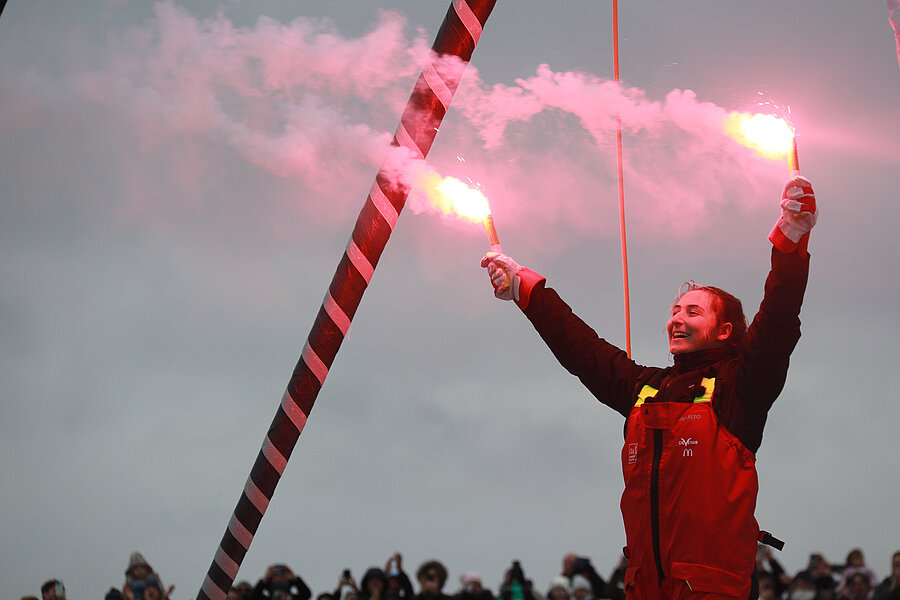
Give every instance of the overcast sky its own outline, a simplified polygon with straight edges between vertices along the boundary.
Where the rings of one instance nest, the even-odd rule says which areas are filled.
[[[139,549],[181,600],[196,596],[389,142],[420,66],[449,5],[449,0],[286,0],[165,2],[10,0],[0,25],[0,598],[37,594],[44,579],[61,578],[72,600],[88,600],[122,585],[129,552]],[[634,358],[645,364],[670,365],[663,329],[670,300],[683,279],[715,284],[737,294],[751,317],[760,300],[787,162],[762,158],[722,134],[723,115],[789,106],[797,127],[801,170],[814,183],[821,214],[810,244],[812,267],[802,318],[803,330],[784,391],[772,411],[759,455],[759,524],[788,543],[779,558],[791,573],[802,568],[812,550],[839,564],[858,545],[881,578],[900,544],[897,350],[900,82],[894,38],[884,0],[807,0],[620,2],[622,95],[612,85],[611,8],[607,2],[499,0],[429,158],[433,169],[485,185],[505,252],[543,275],[603,337],[625,345],[613,127],[617,107],[623,116]],[[497,301],[478,262],[488,247],[482,227],[433,213],[414,197],[404,211],[237,578],[255,582],[271,562],[287,562],[318,592],[333,588],[343,567],[358,575],[400,550],[410,573],[425,559],[438,558],[450,568],[452,593],[463,570],[478,570],[493,589],[513,558],[544,591],[568,550],[589,556],[603,575],[610,573],[625,543],[620,511],[622,418],[598,402],[558,365],[514,304]]]

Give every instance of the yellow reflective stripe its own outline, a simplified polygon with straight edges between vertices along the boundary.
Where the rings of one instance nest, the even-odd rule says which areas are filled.
[[[646,398],[656,396],[659,390],[648,385],[644,385],[639,394],[636,402],[634,406],[641,406],[644,402]]]
[[[701,381],[701,385],[704,390],[704,394],[694,399],[694,403],[698,403],[711,402],[712,397],[715,384],[715,377],[711,378],[703,378]]]

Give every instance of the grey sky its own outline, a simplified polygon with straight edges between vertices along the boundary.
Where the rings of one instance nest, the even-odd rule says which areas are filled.
[[[32,594],[51,576],[65,580],[71,600],[95,598],[122,582],[129,551],[140,550],[182,600],[195,597],[280,399],[418,70],[421,49],[430,45],[449,4],[446,0],[138,3],[125,0],[9,1],[0,20],[0,535],[0,599]],[[662,332],[669,300],[685,278],[720,285],[742,298],[749,317],[760,301],[786,163],[759,158],[709,128],[726,111],[755,111],[760,100],[790,105],[798,128],[801,168],[816,188],[821,215],[811,240],[812,271],[787,387],[772,411],[758,458],[761,486],[757,519],[788,543],[780,558],[789,571],[799,570],[816,549],[837,563],[858,545],[880,577],[900,544],[896,365],[900,135],[900,68],[884,1],[769,0],[750,3],[686,0],[661,3],[620,3],[628,217],[634,357],[647,365],[669,363]],[[399,549],[411,573],[422,560],[439,557],[451,570],[450,592],[462,571],[477,570],[493,589],[511,560],[519,559],[540,590],[546,589],[567,550],[589,555],[603,575],[612,569],[624,544],[619,504],[622,422],[561,369],[514,305],[497,302],[478,263],[488,244],[481,226],[409,209],[401,217],[238,577],[255,581],[271,562],[288,562],[317,592],[332,589],[345,566],[358,575]],[[543,275],[602,336],[624,345],[614,157],[608,126],[612,64],[608,2],[499,0],[430,157],[436,170],[485,183],[505,251]]]

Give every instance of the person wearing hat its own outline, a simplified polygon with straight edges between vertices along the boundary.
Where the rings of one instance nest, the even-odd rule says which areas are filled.
[[[576,575],[572,578],[571,587],[571,600],[594,600],[594,597],[591,582],[585,577],[581,575]]]
[[[718,287],[684,284],[671,305],[666,330],[674,365],[666,368],[641,365],[599,335],[573,312],[542,276],[517,264],[507,255],[490,252],[482,259],[498,299],[515,301],[562,366],[578,378],[596,398],[626,418],[625,439],[621,454],[625,488],[621,501],[629,564],[625,576],[625,596],[659,600],[679,599],[693,593],[706,593],[708,598],[748,598],[751,594],[760,528],[754,517],[758,488],[755,461],[769,410],[785,385],[790,356],[800,337],[800,312],[809,273],[808,239],[818,215],[814,191],[808,179],[796,175],[787,182],[781,195],[781,215],[768,237],[772,244],[771,265],[759,311],[748,328],[741,301]]]
[[[156,600],[160,597],[168,598],[174,589],[175,585],[170,585],[168,589],[164,588],[159,576],[144,558],[140,552],[135,551],[130,554],[128,565],[125,572],[126,577],[122,592],[126,600]],[[148,588],[156,588],[148,594],[144,594]]]
[[[548,600],[570,600],[570,596],[571,584],[569,578],[564,575],[558,575],[553,578],[547,596]]]

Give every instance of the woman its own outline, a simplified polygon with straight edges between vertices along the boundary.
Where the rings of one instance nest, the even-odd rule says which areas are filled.
[[[760,445],[767,413],[784,386],[790,355],[800,336],[799,314],[808,276],[808,237],[817,217],[814,193],[808,179],[797,176],[786,183],[781,200],[782,214],[768,238],[773,243],[772,264],[760,309],[748,329],[740,300],[718,288],[690,283],[682,288],[672,305],[666,329],[674,366],[665,368],[642,366],[599,336],[573,312],[539,274],[521,267],[506,255],[489,253],[482,259],[498,298],[515,301],[562,365],[579,378],[595,397],[627,418],[622,460],[625,488],[621,502],[629,562],[625,582],[627,596],[653,600],[685,598],[749,598],[760,530],[754,516],[758,485],[754,456]]]

